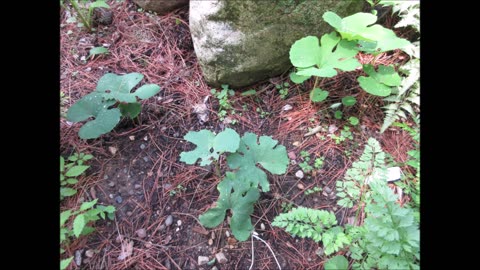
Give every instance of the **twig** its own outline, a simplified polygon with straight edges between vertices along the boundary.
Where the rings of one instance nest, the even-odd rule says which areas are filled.
[[[259,237],[258,237],[256,232],[254,231],[251,236],[252,236],[252,262],[249,269],[250,270],[252,269],[254,262],[254,251],[253,238],[255,238],[263,242],[268,248],[272,254],[276,262],[278,267],[280,270],[282,269],[273,251],[268,243]]]

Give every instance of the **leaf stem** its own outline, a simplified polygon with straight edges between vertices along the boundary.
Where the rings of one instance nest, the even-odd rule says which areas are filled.
[[[78,5],[77,0],[70,0],[70,2],[84,24],[85,26],[88,30],[90,33],[92,30],[90,24],[87,20],[88,19],[84,17],[83,14],[80,9]]]

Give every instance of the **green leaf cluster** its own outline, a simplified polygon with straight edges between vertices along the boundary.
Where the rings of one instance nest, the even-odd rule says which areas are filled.
[[[398,198],[388,186],[385,181],[377,180],[373,180],[370,185],[373,202],[367,204],[365,211],[367,215],[364,224],[365,230],[361,242],[358,246],[360,251],[366,252],[366,259],[355,265],[364,269],[376,268],[381,269],[419,269],[419,262],[420,258],[419,251],[419,224],[415,221],[412,209],[408,208],[403,208],[396,202]],[[357,254],[361,253],[357,251]]]
[[[225,84],[221,85],[222,89],[222,90],[217,91],[216,89],[211,89],[211,93],[218,99],[219,105],[218,112],[218,116],[221,121],[225,121],[224,120],[228,113],[228,110],[232,110],[232,115],[234,112],[233,107],[229,101],[229,97],[234,95],[234,90],[230,89],[228,85]]]
[[[61,200],[66,197],[72,196],[76,194],[77,190],[71,187],[66,186],[68,185],[75,185],[78,181],[77,177],[86,171],[90,166],[82,164],[86,161],[90,160],[94,156],[88,154],[82,153],[78,153],[74,154],[67,159],[67,161],[62,157],[60,155],[60,198]]]
[[[328,78],[336,76],[339,71],[352,71],[362,66],[355,57],[360,50],[376,55],[382,52],[412,46],[408,40],[397,37],[393,31],[378,24],[374,24],[377,20],[377,16],[369,13],[358,13],[342,18],[333,12],[329,11],[323,14],[323,19],[338,31],[323,35],[320,40],[314,36],[303,37],[295,42],[291,47],[289,54],[290,61],[297,70],[290,74],[290,79],[295,83],[299,84],[314,76]],[[377,73],[372,65],[364,65],[363,69],[370,77],[362,76],[358,78],[361,87],[370,94],[386,97],[392,92],[391,87],[400,85],[400,78],[392,66],[380,66]],[[319,87],[316,80],[309,99],[313,102],[323,102],[328,96],[329,92]],[[353,105],[352,99],[344,101],[345,105]]]
[[[335,226],[337,223],[334,213],[326,211],[302,207],[292,209],[289,213],[283,213],[275,217],[272,223],[272,226],[283,228],[295,237],[296,236],[303,238],[310,238],[317,242],[323,241],[325,254],[329,255],[341,249],[350,244],[350,239],[344,232],[343,228],[339,226]]]
[[[73,211],[72,209],[67,210],[60,213],[60,244],[63,245],[67,243],[70,237],[74,237],[78,238],[93,232],[94,228],[88,225],[93,222],[100,219],[100,218],[104,219],[107,217],[112,220],[114,217],[115,207],[111,205],[108,206],[98,205],[94,208],[95,204],[97,203],[98,199],[91,201],[83,202],[78,210]],[[61,266],[68,266],[71,261],[71,257],[61,261]],[[73,222],[70,224],[66,224],[69,219],[73,218]],[[63,249],[61,249],[61,253],[63,253]]]
[[[285,146],[277,145],[278,141],[268,136],[258,136],[252,133],[246,133],[241,137],[233,130],[228,128],[216,135],[207,130],[191,131],[184,136],[185,140],[193,143],[197,146],[194,150],[180,153],[180,161],[190,164],[194,164],[200,159],[200,166],[208,165],[213,161],[218,165],[217,160],[222,153],[227,153],[227,164],[232,171],[228,171],[217,187],[220,194],[215,207],[208,210],[198,218],[205,227],[212,228],[218,226],[225,218],[227,210],[231,210],[232,216],[230,227],[234,236],[240,241],[247,240],[253,229],[250,216],[253,212],[253,207],[259,196],[259,185],[264,192],[268,192],[270,189],[266,174],[260,167],[274,174],[284,174],[289,163]]]
[[[141,112],[141,105],[138,100],[149,98],[156,94],[160,91],[160,86],[153,84],[147,84],[140,87],[132,93],[131,90],[145,77],[139,73],[131,73],[123,75],[119,75],[108,73],[101,77],[94,92],[86,95],[70,107],[67,113],[67,120],[73,122],[81,122],[93,117],[94,119],[89,121],[80,128],[79,133],[80,138],[87,139],[98,138],[99,136],[109,132],[119,123],[121,115],[128,116],[133,119]],[[118,103],[118,107],[111,107]]]
[[[384,159],[385,159],[385,154],[382,150],[380,144],[374,138],[369,138],[365,147],[365,150],[357,161],[353,162],[352,167],[348,169],[343,180],[338,180],[336,183],[337,196],[341,199],[337,200],[337,204],[343,207],[351,208],[359,201],[362,189],[367,183],[369,178],[373,177],[385,181],[385,171],[386,171]],[[369,193],[365,194],[364,192],[365,199],[368,200]]]

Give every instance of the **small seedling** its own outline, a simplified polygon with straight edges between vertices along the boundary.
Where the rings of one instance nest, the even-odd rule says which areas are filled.
[[[307,195],[314,194],[312,193],[317,193],[323,190],[322,189],[321,187],[320,187],[316,186],[310,189],[305,190],[304,194]]]
[[[335,140],[335,143],[338,144],[348,139],[353,140],[353,135],[351,131],[349,126],[344,126],[340,133],[340,135],[338,136],[334,134],[329,134],[328,136]]]
[[[228,110],[232,110],[234,112],[232,105],[231,105],[229,100],[229,96],[233,96],[235,93],[231,88],[230,90],[228,85],[222,85],[222,90],[220,91],[215,90],[217,89],[211,89],[211,94],[218,99],[219,105],[218,114],[217,114],[220,120],[220,121],[224,121],[227,116],[228,112]]]
[[[314,166],[316,169],[320,169],[323,166],[324,160],[326,158],[322,157],[318,157],[320,158],[316,158],[314,162]]]
[[[103,47],[95,47],[91,49],[90,49],[89,53],[88,58],[92,58],[93,59],[95,55],[109,54],[109,50],[107,48]]]
[[[287,88],[290,86],[288,82],[286,82],[282,84],[275,85],[275,88],[279,91],[281,99],[285,99],[288,94],[289,89]]]
[[[256,110],[256,112],[260,113],[260,118],[264,118],[268,116],[269,114],[270,116],[270,112],[262,111],[264,110],[259,107],[257,107]]]
[[[303,162],[299,163],[299,165],[303,172],[308,173],[313,170],[313,167],[309,165],[310,159],[310,154],[306,151],[301,151],[300,154],[303,160]]]
[[[355,126],[359,124],[359,119],[357,117],[351,116],[352,117],[348,117],[350,118],[348,119],[351,125]]]
[[[289,212],[292,208],[293,208],[294,204],[290,202],[282,202],[281,204],[282,212],[285,213]]]
[[[176,195],[178,193],[182,193],[180,192],[186,191],[186,188],[181,185],[176,185],[178,186],[174,189],[170,190],[169,195],[172,197]]]
[[[335,110],[334,116],[335,118],[340,120],[340,118],[341,120],[343,116],[343,112],[339,110],[337,110],[336,112]]]

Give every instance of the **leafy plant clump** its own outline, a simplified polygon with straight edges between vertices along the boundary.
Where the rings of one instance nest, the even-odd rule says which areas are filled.
[[[60,198],[61,200],[66,197],[72,196],[76,194],[77,190],[71,187],[67,187],[67,185],[74,185],[78,183],[77,177],[86,171],[90,166],[83,163],[93,158],[93,155],[87,155],[84,153],[79,153],[71,156],[66,160],[60,155],[60,186],[61,184],[60,193]]]
[[[67,113],[67,120],[73,122],[79,122],[87,120],[92,117],[96,118],[89,121],[80,128],[79,133],[79,137],[83,139],[91,139],[96,138],[111,131],[119,123],[121,116],[127,116],[132,119],[138,116],[141,110],[141,105],[138,100],[146,99],[152,97],[160,91],[160,87],[155,84],[147,84],[140,87],[131,93],[132,89],[145,77],[139,73],[131,73],[123,75],[119,75],[108,73],[101,77],[94,92],[86,95],[70,107]]]
[[[228,128],[216,135],[207,130],[191,131],[185,135],[184,139],[197,145],[194,150],[180,153],[180,161],[190,164],[195,164],[199,159],[201,167],[215,162],[217,175],[220,176],[220,170],[217,162],[221,154],[227,153],[227,164],[232,171],[227,171],[222,181],[218,184],[217,189],[220,194],[215,206],[198,217],[203,226],[210,228],[218,226],[225,218],[227,210],[231,211],[232,215],[230,227],[234,236],[240,241],[246,241],[253,230],[250,216],[253,212],[253,206],[260,197],[259,184],[262,191],[267,193],[270,189],[266,174],[258,165],[273,174],[284,174],[289,163],[285,147],[281,145],[277,145],[277,141],[268,136],[258,136],[252,133],[246,133],[241,138],[234,130]]]
[[[299,84],[312,77],[316,77],[314,85],[310,93],[311,102],[322,102],[328,97],[329,92],[319,86],[319,78],[329,78],[337,75],[339,71],[352,71],[362,66],[355,57],[360,50],[377,56],[381,52],[407,47],[412,44],[407,40],[397,37],[393,31],[375,23],[378,16],[368,13],[359,13],[343,18],[330,11],[324,13],[323,19],[338,31],[323,35],[320,40],[314,36],[307,36],[296,41],[291,47],[289,54],[291,63],[297,69],[289,76],[293,82]],[[391,94],[391,87],[400,85],[400,78],[392,66],[380,66],[377,72],[371,63],[362,67],[369,77],[361,76],[358,80],[362,88],[368,93],[379,96],[387,96]]]
[[[340,199],[336,203],[343,207],[352,208],[354,204],[358,203],[360,201],[368,200],[369,195],[366,191],[369,177],[373,175],[378,176],[384,175],[386,170],[384,161],[385,159],[385,154],[382,150],[379,143],[374,138],[369,138],[365,147],[365,149],[358,161],[352,163],[352,167],[348,169],[343,180],[336,181],[336,185],[337,195]]]
[[[293,209],[287,213],[283,213],[275,217],[272,226],[284,228],[289,234],[303,238],[310,238],[317,242],[323,241],[325,255],[329,255],[343,248],[350,243],[350,240],[344,232],[343,227],[335,226],[337,223],[334,213],[323,210],[319,210],[308,208],[301,207]]]
[[[94,208],[98,200],[97,198],[95,200],[82,203],[78,210],[73,211],[72,209],[64,211],[60,214],[60,245],[63,246],[69,243],[69,238],[74,237],[79,238],[82,236],[87,235],[93,232],[94,228],[88,225],[90,224],[100,219],[100,218],[104,219],[107,217],[112,220],[114,219],[115,206],[110,205],[108,206],[98,205]],[[69,265],[73,258],[73,256],[62,260],[60,269],[65,269]],[[73,221],[70,226],[66,222],[73,217]],[[60,254],[64,253],[65,250],[61,247]]]
[[[229,97],[234,95],[234,90],[230,89],[228,85],[221,85],[222,89],[222,90],[218,91],[215,89],[211,89],[211,93],[217,98],[219,103],[218,116],[220,120],[220,121],[224,121],[226,119],[228,112],[228,110],[230,110],[230,114],[235,114],[235,112],[229,100]],[[236,120],[232,120],[232,124],[236,124]]]

